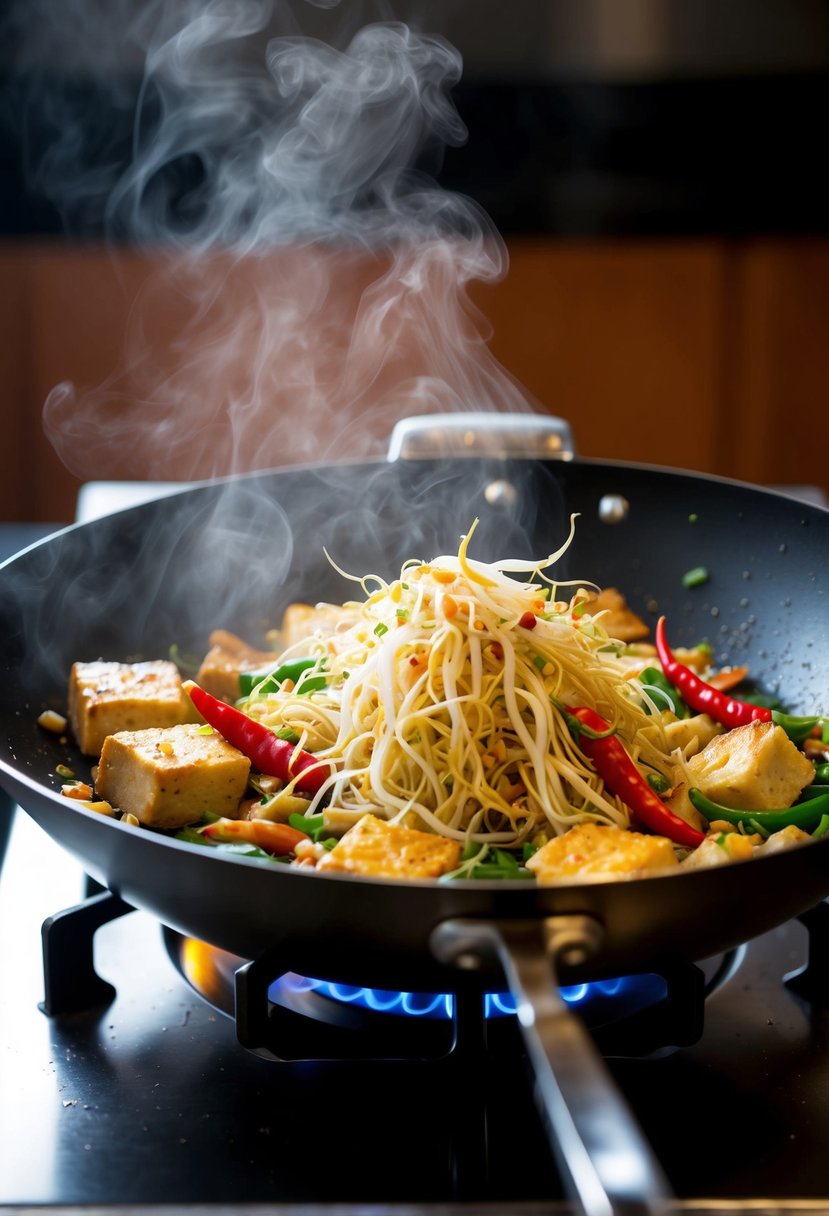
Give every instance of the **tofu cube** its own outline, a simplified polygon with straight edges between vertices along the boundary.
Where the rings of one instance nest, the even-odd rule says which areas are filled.
[[[591,615],[604,614],[600,623],[610,637],[626,642],[640,641],[648,638],[650,630],[647,624],[630,609],[624,597],[618,589],[611,587],[602,589],[597,595],[590,595],[587,610]]]
[[[435,878],[454,869],[460,864],[461,846],[459,842],[435,834],[389,824],[373,815],[367,813],[349,830],[332,850],[319,860],[316,869],[343,871],[370,877],[413,878]]]
[[[298,642],[312,637],[318,634],[327,635],[335,632],[338,626],[351,623],[356,614],[344,606],[322,603],[315,605],[300,603],[293,603],[286,608],[279,633],[282,648],[286,649]]]
[[[646,872],[668,869],[679,864],[670,840],[664,837],[633,832],[610,825],[583,823],[552,839],[528,859],[526,866],[534,872],[540,885],[550,885],[559,882],[592,880],[598,878],[636,877]]]
[[[737,831],[709,836],[681,863],[683,869],[709,868],[751,858],[755,852],[755,847],[750,838]]]
[[[715,866],[766,855],[812,841],[810,835],[793,825],[789,825],[770,836],[764,843],[758,835],[747,836],[737,831],[709,835],[704,842],[681,863],[683,869]]]
[[[170,661],[160,660],[130,664],[109,661],[77,662],[72,666],[68,694],[68,715],[73,734],[80,749],[85,755],[99,756],[107,735],[123,731],[169,726],[199,719],[182,686],[182,682],[177,666]]]
[[[671,752],[679,748],[686,757],[699,753],[714,737],[724,732],[724,728],[707,714],[699,714],[685,719],[681,719],[668,723],[665,727],[666,739]]]
[[[210,648],[203,660],[196,677],[196,683],[213,696],[230,704],[240,697],[240,672],[253,671],[276,663],[278,655],[274,652],[256,650],[234,634],[224,630],[216,630],[210,636]]]
[[[178,828],[200,820],[206,812],[225,817],[236,817],[248,782],[251,761],[216,733],[205,734],[196,724],[181,724],[172,727],[120,732],[105,738],[97,773],[96,786],[97,794],[125,813],[132,814],[143,824],[160,829]]]
[[[711,800],[733,808],[762,810],[791,805],[802,791],[814,778],[814,767],[780,727],[771,722],[754,721],[716,737],[700,752],[689,760],[687,766],[690,783],[698,787]]]

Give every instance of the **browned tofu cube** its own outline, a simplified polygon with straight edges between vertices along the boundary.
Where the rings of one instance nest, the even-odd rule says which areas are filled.
[[[327,635],[335,632],[340,625],[349,625],[355,618],[354,611],[344,606],[322,603],[315,605],[295,603],[288,606],[285,611],[279,635],[280,644],[283,649],[287,649],[298,642],[312,637],[318,633]]]
[[[367,813],[354,827],[350,828],[339,843],[317,863],[317,869],[345,871],[366,876],[379,876],[397,878],[432,878],[453,870],[460,863],[461,845],[456,841],[434,834],[389,824],[373,815]]]
[[[646,872],[678,866],[678,860],[669,839],[664,837],[628,831],[615,826],[584,823],[549,841],[527,860],[526,866],[535,873],[538,882],[543,885],[559,882],[594,880],[598,878],[635,877]]]
[[[73,734],[82,752],[89,755],[99,756],[105,737],[120,731],[169,726],[199,719],[182,687],[182,681],[176,665],[170,661],[160,660],[130,664],[106,661],[76,662],[71,671],[68,694],[68,714]]]
[[[691,784],[699,787],[709,799],[726,806],[762,810],[791,805],[805,787],[814,780],[815,768],[779,726],[771,722],[753,721],[712,739],[703,750],[689,760],[687,767]]]
[[[240,673],[244,671],[254,671],[277,662],[278,656],[275,652],[268,652],[255,649],[232,633],[224,630],[216,630],[210,636],[211,647],[203,660],[196,677],[196,683],[216,698],[231,703],[240,697]]]
[[[251,761],[216,733],[203,733],[203,728],[192,723],[167,728],[120,732],[107,737],[103,746],[96,781],[97,794],[125,813],[132,813],[142,824],[163,829],[178,828],[201,819],[206,812],[225,817],[236,817],[247,785]]]
[[[592,615],[605,613],[600,622],[610,637],[626,642],[631,642],[646,639],[649,635],[649,626],[629,608],[623,595],[614,587],[603,588],[597,595],[589,597],[587,611]]]

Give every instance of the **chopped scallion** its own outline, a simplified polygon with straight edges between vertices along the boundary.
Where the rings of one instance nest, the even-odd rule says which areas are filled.
[[[703,566],[697,566],[686,571],[682,577],[682,584],[687,589],[698,587],[708,582],[710,577],[707,569]]]

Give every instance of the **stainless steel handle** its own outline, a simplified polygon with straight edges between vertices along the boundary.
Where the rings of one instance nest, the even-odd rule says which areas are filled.
[[[592,917],[564,916],[531,921],[485,921],[455,920],[443,922],[432,935],[432,951],[440,961],[465,969],[476,968],[485,960],[499,962],[517,1006],[518,1020],[535,1077],[537,1101],[548,1126],[549,1139],[571,1193],[588,1216],[653,1216],[671,1209],[671,1192],[657,1160],[610,1076],[580,1018],[571,1011],[559,993],[555,967],[557,961],[575,965],[599,950],[602,928]]]
[[[394,427],[389,444],[388,460],[440,459],[449,457],[552,458],[568,460],[574,457],[574,445],[570,426],[563,418],[519,412],[515,414],[479,411],[467,413],[450,413],[414,416],[400,420]]]

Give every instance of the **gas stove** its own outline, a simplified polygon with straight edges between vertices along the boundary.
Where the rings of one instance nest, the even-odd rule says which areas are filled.
[[[493,992],[487,1019],[459,1018],[450,993],[392,994],[324,984],[324,977],[291,976],[267,985],[267,1005],[234,1020],[234,987],[256,962],[215,953],[91,886],[79,866],[21,811],[2,808],[0,817],[11,823],[0,879],[0,1213],[51,1207],[89,1211],[205,1208],[354,1216],[513,1213],[519,1216],[572,1209],[537,1110],[510,1001]],[[791,921],[733,953],[671,976],[621,978],[598,992],[569,992],[666,1175],[680,1212],[828,1212],[829,1180],[823,1148],[829,1138],[828,966],[829,914],[825,903],[801,921]]]
[[[4,996],[0,1009],[0,1059],[2,1066],[0,1204],[11,1210],[33,1206],[264,1205],[277,1212],[537,1212],[569,1208],[535,1106],[509,1011],[498,1018],[490,1049],[473,1058],[445,1050],[435,1038],[428,1054],[421,1051],[424,1014],[415,1014],[409,1058],[383,1029],[370,1059],[364,1030],[349,1031],[348,1018],[309,1019],[275,992],[273,1037],[286,1063],[244,1049],[215,989],[203,992],[205,963],[195,942],[189,946],[142,911],[125,912],[98,928],[94,940],[94,971],[115,989],[92,993],[93,1007],[67,1012],[48,1011],[41,950],[41,925],[61,909],[84,904],[85,875],[19,810],[14,818],[0,883],[0,956]],[[810,942],[806,925],[793,921],[710,966],[700,1035],[684,1024],[678,1037],[697,1039],[681,1047],[609,1040],[607,1063],[667,1174],[681,1209],[743,1211],[829,1210],[829,1182],[823,1149],[829,1130],[829,1011],[819,982],[807,997],[785,978],[803,970]],[[294,995],[336,1000],[295,982]],[[353,992],[344,990],[344,1006],[353,1014]],[[220,972],[229,959],[207,958]],[[311,1059],[315,1038],[322,1060]]]

